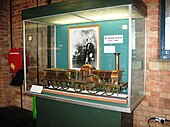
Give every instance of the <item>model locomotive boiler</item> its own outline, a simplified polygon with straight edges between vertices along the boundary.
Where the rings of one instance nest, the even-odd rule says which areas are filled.
[[[93,94],[94,95],[98,93],[104,94],[108,96],[110,96],[114,94],[115,93],[119,94],[118,93],[127,88],[127,82],[122,82],[122,74],[124,71],[122,68],[120,71],[119,66],[119,53],[115,53],[115,70],[97,70],[92,66],[89,64],[84,64],[80,70],[72,69],[51,68],[48,68],[44,69],[44,76],[42,80],[42,82],[45,88],[47,88],[57,90],[62,90],[69,91],[69,89],[75,90],[73,91],[79,93],[85,91],[89,94]]]

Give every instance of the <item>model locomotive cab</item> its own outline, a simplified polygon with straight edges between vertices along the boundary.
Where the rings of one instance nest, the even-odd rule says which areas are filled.
[[[44,69],[44,76],[42,80],[42,83],[45,88],[49,89],[69,91],[73,92],[91,94],[96,95],[101,95],[110,96],[114,94],[115,93],[119,94],[122,90],[126,90],[127,88],[127,82],[123,82],[122,79],[122,74],[124,71],[123,69],[119,70],[119,53],[115,53],[115,70],[96,70],[92,65],[88,64],[83,65],[81,69],[80,70],[72,69],[52,68],[48,68]]]

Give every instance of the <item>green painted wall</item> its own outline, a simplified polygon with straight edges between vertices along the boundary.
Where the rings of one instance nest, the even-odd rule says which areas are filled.
[[[114,54],[108,54],[104,53],[104,46],[112,45],[116,47],[116,52],[122,53],[120,55],[120,69],[122,68],[126,71],[123,73],[127,76],[122,77],[124,81],[128,81],[128,76],[127,78],[128,72],[128,46],[129,36],[128,29],[122,29],[122,25],[127,25],[128,27],[128,19],[124,19],[122,20],[118,20],[106,21],[89,23],[77,24],[66,25],[56,26],[56,39],[57,45],[56,43],[57,49],[58,49],[56,54],[57,54],[56,59],[57,63],[57,67],[62,68],[68,68],[68,29],[69,27],[78,26],[85,26],[99,24],[100,26],[100,69],[103,70],[112,70],[116,67],[115,66]],[[119,44],[104,44],[104,35],[123,35],[123,42],[125,43]]]

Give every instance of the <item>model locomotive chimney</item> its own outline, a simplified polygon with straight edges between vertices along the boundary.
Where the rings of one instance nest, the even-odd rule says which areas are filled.
[[[119,57],[120,53],[114,53],[115,57],[115,70],[119,70]]]

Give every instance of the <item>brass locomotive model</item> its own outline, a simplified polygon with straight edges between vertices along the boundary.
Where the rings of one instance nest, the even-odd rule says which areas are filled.
[[[84,64],[80,70],[72,69],[51,68],[48,68],[44,69],[44,76],[42,80],[44,87],[56,90],[61,90],[70,91],[67,89],[74,89],[74,93],[75,92],[79,93],[83,91],[87,91],[89,94],[93,94],[94,95],[100,92],[103,95],[110,96],[114,94],[115,93],[119,94],[118,93],[127,88],[128,83],[126,82],[122,82],[122,73],[124,72],[123,68],[122,70],[119,70],[119,53],[115,53],[115,70],[97,70],[92,66],[89,64]]]

